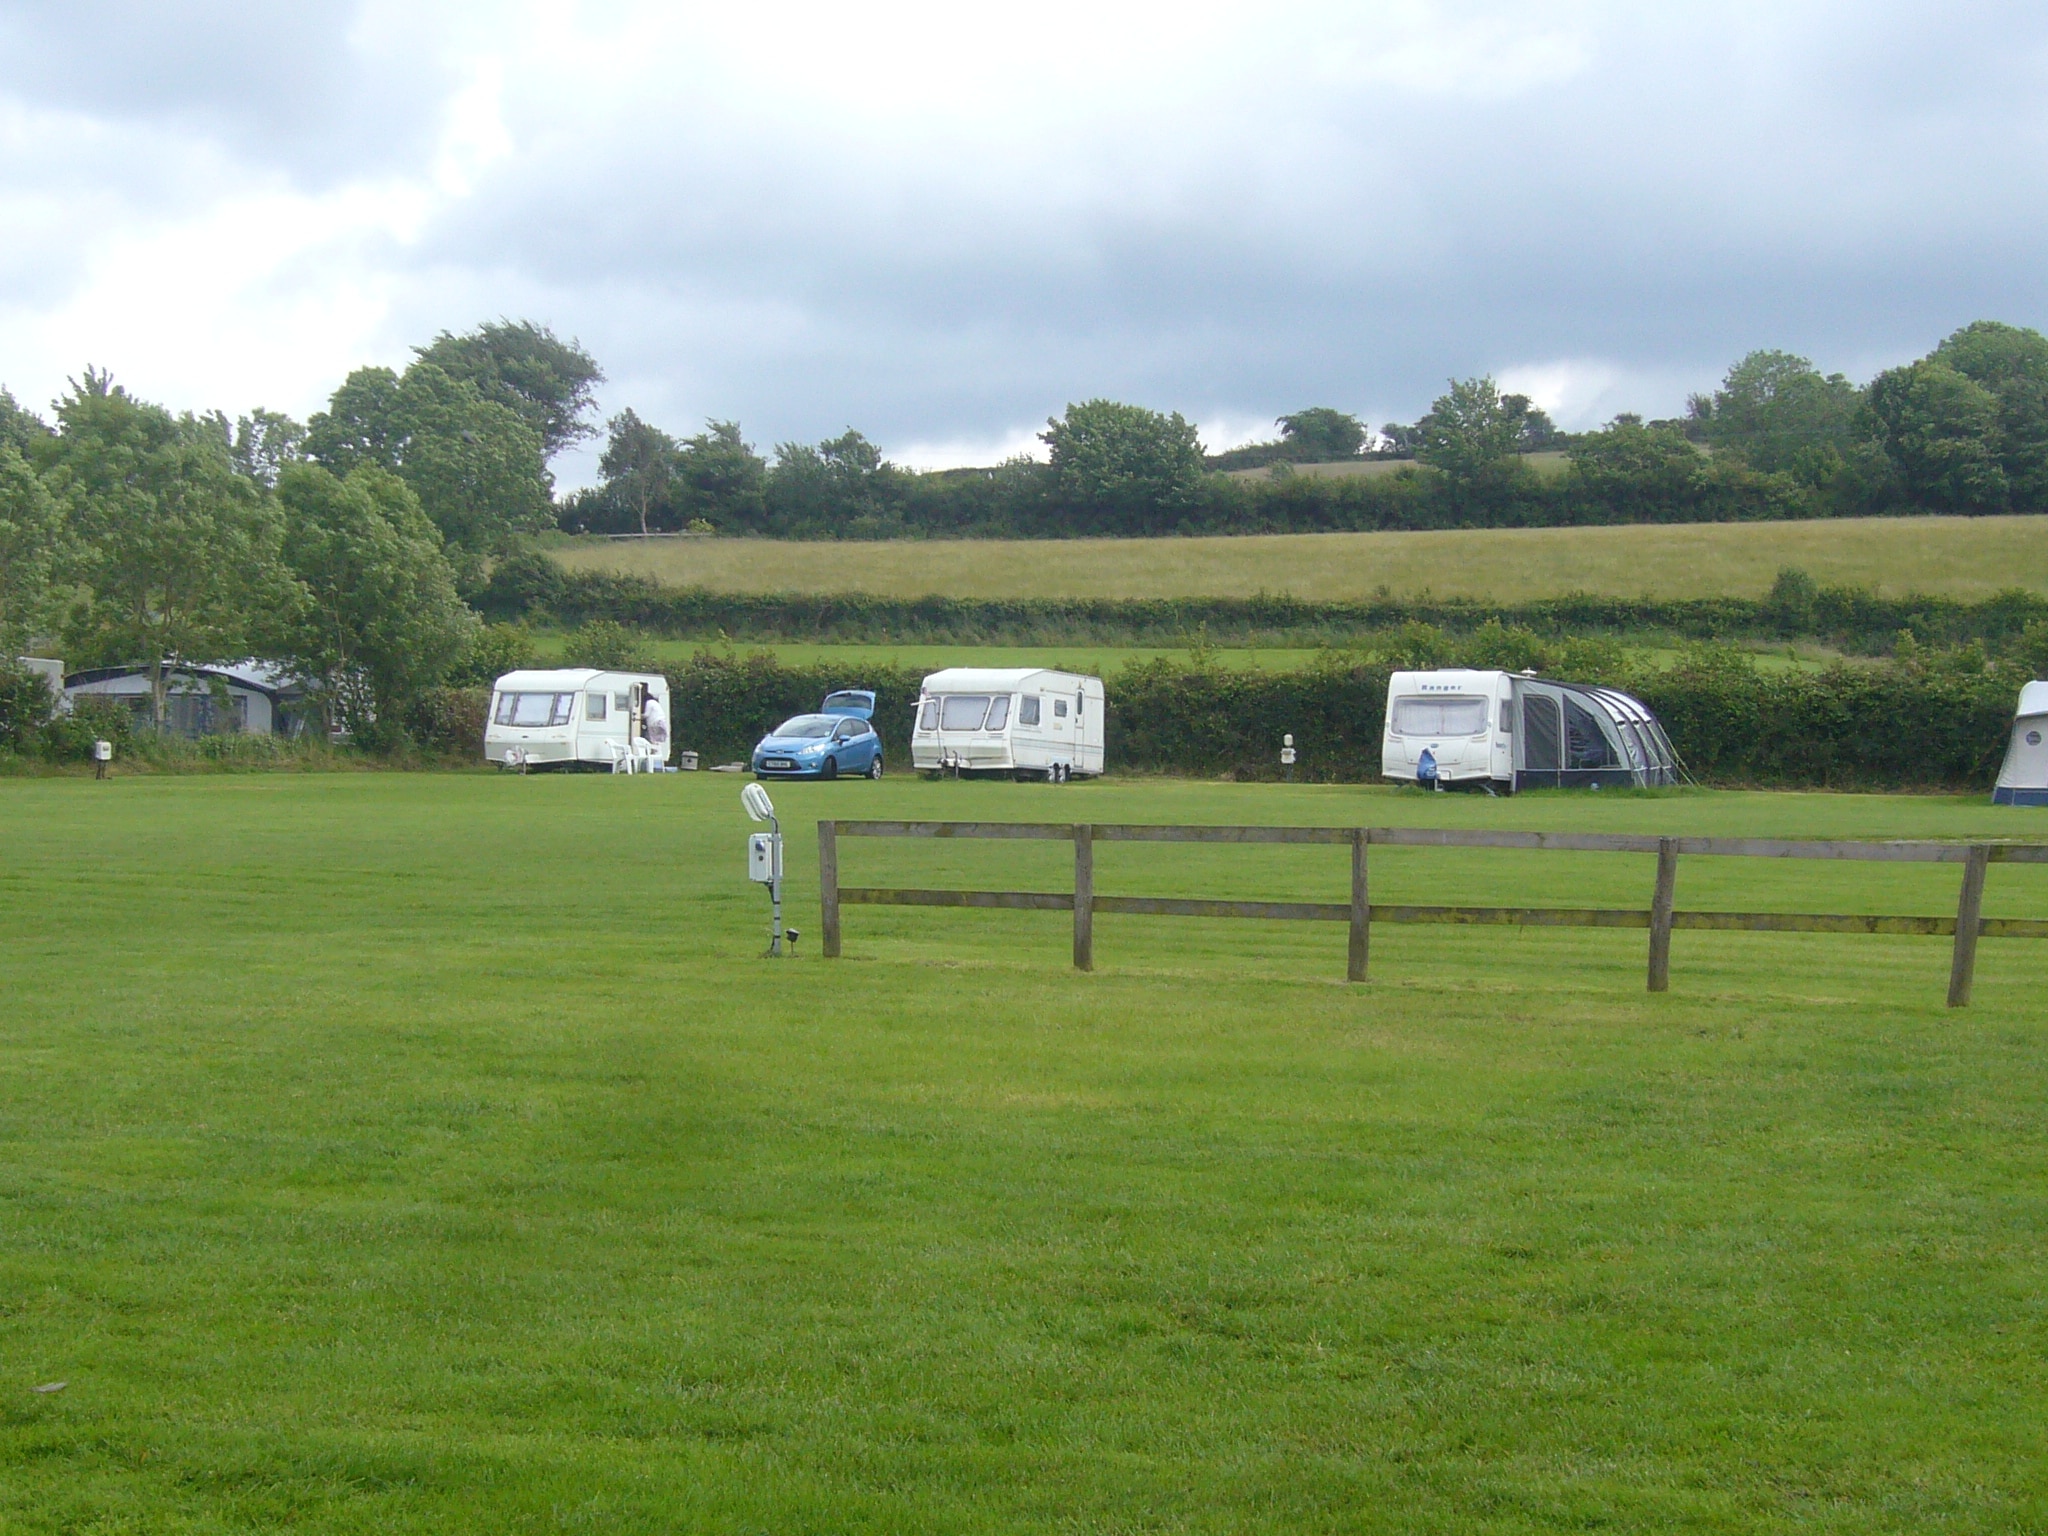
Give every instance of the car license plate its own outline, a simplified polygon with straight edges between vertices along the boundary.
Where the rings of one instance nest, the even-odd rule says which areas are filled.
[[[763,767],[768,769],[785,770],[792,769],[796,766],[792,759],[777,757],[763,758]]]

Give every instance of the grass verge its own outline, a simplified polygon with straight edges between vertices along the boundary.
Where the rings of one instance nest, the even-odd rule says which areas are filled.
[[[1095,976],[1065,969],[1065,926],[1051,915],[850,911],[845,961],[757,961],[767,903],[744,879],[736,779],[369,774],[0,782],[0,924],[0,1527],[10,1531],[1076,1531],[2004,1530],[2047,1520],[2048,1211],[2039,947],[1986,941],[1976,1007],[1942,1009],[1947,946],[1928,940],[1681,934],[1671,995],[1643,994],[1641,934],[1381,930],[1369,987],[1344,986],[1342,927],[1099,919]],[[792,838],[792,922],[815,926],[810,827],[818,815],[1451,824],[1838,836],[2009,835],[2037,823],[1972,799],[1795,795],[1449,798],[1375,791],[1131,781],[1058,788],[892,781],[776,788]],[[1643,901],[1648,860],[1387,850],[1373,870],[1381,900]],[[1680,871],[1682,904],[1952,911],[1954,870],[1690,861]],[[1103,848],[1100,890],[1335,899],[1346,879],[1338,849]],[[1060,887],[1056,845],[848,845],[848,878]],[[1988,911],[2048,914],[2048,882],[1997,868]]]
[[[1253,596],[1266,591],[1314,601],[1362,600],[1376,591],[1511,603],[1581,592],[1620,597],[1762,597],[1785,566],[1802,568],[1823,585],[1862,586],[1882,595],[1916,593],[1980,599],[2008,589],[2048,590],[2048,516],[1875,518],[1789,522],[1112,540],[801,542],[742,539],[677,539],[645,542],[576,541],[549,551],[568,568],[617,571],[677,585],[740,592],[855,592],[897,597],[1120,599]]]

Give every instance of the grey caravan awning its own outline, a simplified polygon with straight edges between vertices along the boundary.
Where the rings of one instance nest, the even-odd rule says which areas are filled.
[[[1677,783],[1677,759],[1663,728],[1649,709],[1632,696],[1615,689],[1518,676],[1512,680],[1517,712],[1514,788],[1647,787]]]

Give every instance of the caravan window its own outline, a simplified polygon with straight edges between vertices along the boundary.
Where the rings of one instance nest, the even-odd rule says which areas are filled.
[[[1041,702],[1039,696],[1025,696],[1019,701],[1018,724],[1026,726],[1036,726],[1040,724],[1040,712]]]
[[[938,700],[934,698],[923,699],[917,727],[921,731],[928,732],[937,730],[939,705]]]
[[[509,692],[500,694],[494,719],[496,724],[521,728],[538,728],[566,724],[572,716],[575,695],[571,693],[538,693]]]
[[[1392,730],[1395,735],[1431,737],[1466,736],[1484,733],[1487,728],[1487,701],[1481,698],[1463,697],[1429,697],[1412,696],[1396,699],[1392,713]]]
[[[1069,712],[1066,701],[1058,698],[1054,703],[1054,713],[1056,718],[1065,718]]]
[[[989,711],[984,729],[990,732],[999,732],[1007,728],[1010,710],[1011,698],[1007,695],[995,696]]]
[[[973,731],[981,728],[990,703],[989,695],[953,695],[942,698],[941,728],[950,731]]]
[[[586,720],[592,722],[600,722],[607,719],[608,694],[601,692],[587,694],[586,703]]]

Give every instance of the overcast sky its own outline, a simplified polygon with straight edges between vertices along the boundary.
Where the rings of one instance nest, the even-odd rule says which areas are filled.
[[[1998,3],[1322,4],[635,5],[0,0],[0,382],[39,409],[88,362],[175,407],[313,411],[352,366],[406,361],[410,344],[496,316],[530,317],[583,340],[609,372],[601,399],[682,432],[731,416],[762,446],[860,427],[902,463],[985,462],[1020,448],[1066,402],[1102,394],[1188,414],[1214,447],[1268,434],[1278,412],[1327,403],[1378,421],[1414,418],[1451,376],[1490,372],[1579,427],[1627,409],[1670,415],[1751,347],[1784,346],[1860,379],[1972,319],[2048,320],[2048,6]],[[557,464],[567,485],[589,477],[588,456]]]

